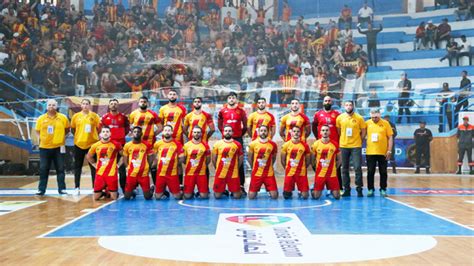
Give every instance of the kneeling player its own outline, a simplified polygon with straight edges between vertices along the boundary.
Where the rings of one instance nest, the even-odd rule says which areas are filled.
[[[281,162],[285,169],[285,178],[284,182],[283,195],[285,199],[290,199],[292,196],[292,192],[295,188],[295,184],[297,185],[301,198],[307,199],[309,195],[309,187],[307,175],[307,170],[306,166],[310,164],[310,150],[307,144],[300,139],[301,133],[301,129],[295,125],[294,127],[290,129],[291,138],[292,139],[283,144],[281,152]]]
[[[267,126],[261,125],[258,129],[258,138],[250,143],[249,147],[248,158],[249,163],[252,165],[252,172],[249,190],[249,199],[255,199],[260,189],[262,184],[264,184],[267,191],[269,192],[272,199],[277,199],[278,197],[277,183],[275,178],[273,165],[276,160],[277,150],[277,144],[268,138],[269,130]]]
[[[194,191],[194,187],[197,185],[200,197],[206,200],[209,196],[208,179],[206,173],[210,159],[210,152],[208,144],[202,140],[202,128],[198,126],[194,126],[192,130],[192,139],[185,144],[183,148],[185,155],[185,167],[184,190],[184,195],[185,199],[189,199],[193,197]]]
[[[127,166],[128,170],[124,195],[125,199],[135,198],[134,190],[139,184],[143,192],[145,199],[150,200],[152,197],[152,193],[150,190],[149,166],[152,162],[152,156],[153,152],[150,145],[146,141],[142,141],[142,127],[137,126],[132,129],[132,141],[125,144],[123,151],[124,164]]]
[[[212,154],[212,161],[216,171],[214,181],[214,188],[215,198],[217,199],[221,198],[227,185],[228,189],[233,195],[234,199],[240,199],[242,195],[239,177],[239,167],[243,162],[243,153],[241,144],[232,138],[233,130],[231,126],[225,125],[223,129],[224,131],[224,138],[214,144]]]
[[[101,130],[101,140],[92,145],[86,157],[88,161],[96,170],[96,177],[94,183],[94,200],[98,200],[102,197],[104,188],[108,190],[112,199],[116,200],[118,196],[117,189],[118,191],[118,187],[117,164],[119,167],[122,163],[122,159],[117,163],[116,159],[118,154],[122,155],[122,149],[121,144],[111,141],[111,131],[109,127],[103,126]],[[95,154],[97,162],[93,159]]]
[[[182,199],[182,193],[180,189],[180,184],[178,174],[178,165],[184,161],[184,154],[182,146],[180,143],[172,138],[173,128],[169,125],[164,126],[162,135],[163,139],[155,143],[153,148],[154,152],[157,157],[154,161],[154,165],[157,165],[157,173],[155,189],[155,197],[157,200],[165,198],[167,197],[164,195],[166,186],[170,189],[169,190],[175,199]]]
[[[339,167],[341,163],[341,157],[337,145],[329,139],[330,129],[328,125],[323,125],[320,130],[321,138],[314,143],[311,148],[312,155],[311,162],[316,174],[315,175],[314,188],[312,193],[313,199],[319,199],[326,184],[327,189],[331,191],[335,199],[340,199],[339,182],[337,176],[337,167]]]

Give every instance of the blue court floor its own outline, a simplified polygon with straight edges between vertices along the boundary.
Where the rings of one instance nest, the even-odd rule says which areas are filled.
[[[302,200],[295,198],[291,200],[272,200],[263,194],[256,200],[240,199],[242,200],[225,199],[217,200],[213,199],[205,200],[196,199],[183,201],[171,200],[158,201],[154,200],[147,201],[139,196],[134,200],[127,201],[122,199],[104,206],[46,234],[46,238],[65,237],[133,236],[143,235],[215,235],[220,214],[244,213],[261,214],[268,213],[290,213],[295,214],[312,235],[344,234],[375,235],[418,235],[441,236],[474,236],[473,230],[450,221],[411,207],[394,200],[377,196],[372,198],[358,198],[354,196],[337,201],[332,198],[323,197],[319,200]],[[412,194],[397,189],[388,192],[392,194]],[[459,195],[459,190],[444,193],[444,195]],[[466,195],[472,195],[472,190],[466,190]]]

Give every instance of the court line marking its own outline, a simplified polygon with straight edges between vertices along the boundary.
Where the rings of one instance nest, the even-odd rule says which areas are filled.
[[[420,208],[415,207],[404,203],[400,201],[387,197],[387,199],[397,203],[405,206],[419,211],[430,215],[435,217],[446,221],[457,225],[467,229],[471,231],[474,231],[474,229],[462,224],[447,218],[430,212],[424,210]]]
[[[474,204],[474,201],[466,200],[468,201],[464,201],[467,203]]]
[[[52,233],[56,231],[81,219],[103,208],[112,204],[121,199],[121,196],[119,199],[106,203],[99,207],[92,210],[69,221],[63,224],[58,227],[40,235],[35,238],[46,238],[45,236]]]
[[[292,210],[305,209],[309,209],[327,206],[331,205],[333,203],[329,200],[325,200],[324,204],[310,206],[294,207],[287,207],[267,208],[254,208],[244,207],[246,208],[238,207],[234,208],[218,207],[210,207],[206,206],[192,205],[184,203],[184,199],[177,202],[180,205],[186,207],[202,209],[221,210],[287,210],[285,209]]]

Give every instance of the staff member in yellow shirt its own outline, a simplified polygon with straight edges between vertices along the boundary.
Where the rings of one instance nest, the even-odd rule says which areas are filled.
[[[60,147],[65,145],[65,138],[70,126],[69,121],[65,115],[57,112],[58,104],[56,100],[50,99],[47,103],[47,113],[40,116],[37,120],[35,129],[39,137],[40,169],[40,177],[37,195],[42,197],[45,193],[47,186],[50,168],[53,162],[55,166],[57,175],[58,190],[59,194],[67,194],[66,192],[64,164],[64,158]]]
[[[73,115],[71,122],[71,129],[74,135],[74,160],[75,194],[80,195],[80,183],[84,159],[89,150],[90,147],[99,140],[98,135],[98,131],[100,124],[100,117],[95,112],[91,111],[91,102],[88,98],[81,101],[81,111]],[[96,171],[94,167],[90,164],[89,164],[92,180],[92,185],[94,184]]]
[[[380,179],[380,195],[384,197],[386,196],[387,180],[387,162],[392,156],[391,152],[393,144],[393,131],[388,121],[381,119],[381,115],[379,109],[374,109],[370,111],[371,119],[366,121],[367,131],[367,142],[366,153],[367,167],[368,197],[374,197],[374,177],[376,169],[376,165],[378,164]]]
[[[351,157],[352,159],[352,163],[355,170],[355,182],[358,197],[363,197],[362,188],[363,186],[361,160],[362,162],[362,152],[361,154],[362,141],[365,137],[366,133],[366,125],[362,116],[354,112],[353,102],[349,100],[344,103],[345,113],[338,116],[336,122],[336,126],[340,139],[339,145],[342,158],[342,175],[344,191],[341,197],[347,197],[351,195],[349,168]]]

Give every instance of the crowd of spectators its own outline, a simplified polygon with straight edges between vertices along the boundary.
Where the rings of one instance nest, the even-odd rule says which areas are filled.
[[[63,95],[80,95],[98,93],[133,92],[150,89],[160,91],[160,88],[179,87],[183,98],[187,96],[195,86],[207,86],[236,83],[244,90],[248,82],[255,82],[260,86],[267,81],[278,81],[282,87],[298,87],[317,92],[323,97],[327,94],[337,99],[347,77],[362,78],[368,70],[368,57],[361,45],[354,43],[352,36],[352,9],[345,5],[337,22],[332,20],[323,26],[318,21],[311,25],[301,15],[295,25],[290,26],[291,8],[284,0],[281,14],[271,15],[274,6],[264,6],[264,1],[242,1],[236,5],[233,1],[174,1],[166,8],[164,17],[159,17],[153,4],[142,5],[143,1],[130,1],[133,5],[127,10],[119,1],[105,0],[99,1],[94,5],[92,15],[87,16],[73,5],[67,6],[65,0],[56,6],[38,1],[29,4],[5,0],[0,6],[0,65],[13,73],[19,78],[45,90],[48,94]],[[432,32],[430,22],[423,31],[424,37],[419,37],[417,29],[417,43],[438,45],[441,40],[450,40],[450,28],[446,20]],[[357,13],[357,24],[369,30],[361,32],[376,40],[376,33],[383,28],[372,27],[374,11],[365,3]],[[179,60],[184,64],[158,64],[159,60],[169,57]],[[282,90],[281,100],[289,99],[294,92]],[[235,12],[221,12],[224,6]],[[372,48],[376,65],[376,49]]]

